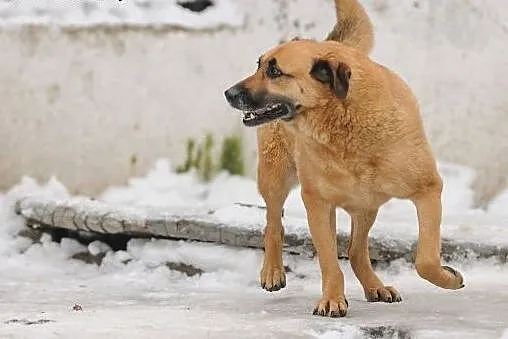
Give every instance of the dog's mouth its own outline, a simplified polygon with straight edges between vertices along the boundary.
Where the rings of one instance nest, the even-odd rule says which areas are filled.
[[[285,103],[274,103],[258,109],[252,110],[244,110],[243,115],[243,122],[245,126],[251,127],[256,126],[278,119],[282,119],[286,121],[290,120],[294,117],[295,109],[293,106]]]

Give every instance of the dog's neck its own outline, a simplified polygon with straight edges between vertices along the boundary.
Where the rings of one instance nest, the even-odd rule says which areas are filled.
[[[389,147],[402,139],[421,140],[414,137],[421,134],[421,124],[413,124],[414,128],[408,130],[405,119],[385,111],[383,115],[375,111],[364,111],[352,101],[341,102],[337,100],[315,109],[309,109],[300,113],[292,122],[283,124],[287,131],[293,135],[295,139],[299,139],[307,143],[311,143],[319,147],[325,147],[336,152],[346,154],[370,153],[375,154]]]
[[[334,101],[314,109],[308,109],[299,113],[297,117],[285,127],[297,138],[302,137],[313,141],[324,146],[329,146],[335,149],[343,149],[348,147],[348,143],[357,136],[358,119],[353,115],[347,102],[345,103]]]

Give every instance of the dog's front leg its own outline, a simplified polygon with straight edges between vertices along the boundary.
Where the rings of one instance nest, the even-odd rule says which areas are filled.
[[[268,144],[272,147],[269,152],[263,149],[263,134],[261,134],[258,167],[258,189],[266,204],[266,226],[264,230],[264,256],[263,265],[260,274],[260,282],[263,289],[271,292],[280,290],[286,286],[286,278],[282,255],[284,240],[284,231],[282,223],[282,212],[284,203],[292,187],[297,183],[296,170],[285,148],[280,144]]]
[[[306,189],[302,186],[302,198],[306,208],[308,221],[313,244],[317,252],[322,278],[322,297],[315,307],[313,313],[317,315],[335,317],[342,317],[346,315],[348,306],[347,301],[344,295],[344,278],[338,264],[336,229],[334,214],[335,214],[335,207],[320,196],[317,192]]]
[[[267,207],[267,211],[266,218],[267,222],[264,231],[264,255],[263,266],[260,273],[260,279],[261,287],[269,292],[278,291],[286,286],[286,281],[285,270],[283,262],[282,254],[284,239],[284,231],[281,219],[282,207],[283,202],[281,198],[276,200],[265,199]]]

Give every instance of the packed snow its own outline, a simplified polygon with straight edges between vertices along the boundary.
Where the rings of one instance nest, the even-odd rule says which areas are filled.
[[[287,289],[274,293],[264,292],[258,285],[258,276],[263,253],[259,250],[233,248],[217,245],[179,241],[135,239],[129,241],[125,250],[113,252],[107,244],[96,241],[86,246],[66,237],[58,244],[47,234],[36,243],[17,235],[24,226],[22,218],[14,214],[13,203],[21,197],[32,195],[62,199],[70,197],[65,188],[54,178],[42,185],[29,178],[24,178],[20,184],[0,196],[0,337],[15,338],[55,338],[59,337],[108,338],[113,334],[127,338],[164,336],[174,338],[200,337],[219,338],[289,337],[294,338],[359,338],[373,336],[380,333],[388,337],[435,338],[499,338],[508,336],[508,267],[493,260],[450,263],[464,273],[467,288],[457,291],[445,291],[428,284],[417,276],[411,264],[399,260],[376,270],[386,283],[398,286],[405,300],[400,304],[372,304],[364,301],[363,292],[346,261],[340,263],[346,278],[346,291],[350,304],[348,317],[340,319],[328,319],[312,316],[310,311],[320,295],[320,275],[317,260],[285,254],[285,263],[290,269]],[[110,187],[98,199],[125,206],[149,206],[180,211],[216,211],[213,217],[230,222],[263,224],[263,212],[252,209],[252,215],[245,215],[245,208],[240,213],[233,207],[235,202],[263,204],[252,179],[221,174],[207,185],[199,181],[195,173],[175,174],[169,160],[160,160],[145,177],[131,179],[126,187]],[[440,164],[440,170],[445,178],[444,205],[445,212],[444,234],[488,242],[506,243],[507,194],[500,196],[488,211],[471,210],[472,193],[468,186],[475,174],[471,170],[448,164]],[[414,237],[417,229],[415,212],[403,202],[395,201],[387,206],[376,227],[386,237]],[[289,197],[286,207],[286,215],[303,233],[306,226],[304,209],[297,188]],[[84,253],[104,256],[99,265],[86,263],[75,258]],[[170,264],[186,265],[192,272],[183,273]],[[342,217],[340,227],[348,227]]]
[[[112,25],[118,24],[125,25],[167,25],[191,29],[211,29],[223,26],[237,27],[243,25],[245,17],[232,0],[218,0],[211,6],[200,12],[194,12],[177,4],[177,1],[149,0],[120,1],[116,0],[103,1],[81,0],[0,0],[0,25],[43,24],[48,24],[60,26],[79,26]]]

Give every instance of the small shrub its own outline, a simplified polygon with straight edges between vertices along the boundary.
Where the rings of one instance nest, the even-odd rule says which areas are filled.
[[[213,138],[211,134],[208,134],[206,137],[205,144],[203,150],[200,166],[197,167],[201,169],[201,176],[203,180],[207,182],[211,180],[214,174],[214,166],[212,158],[212,151],[214,144]]]
[[[184,164],[181,165],[176,168],[176,172],[179,173],[185,173],[189,171],[194,165],[194,159],[193,157],[194,153],[195,141],[192,139],[188,139],[186,147],[186,158]]]
[[[245,175],[244,161],[243,156],[243,148],[242,139],[237,136],[232,136],[224,139],[220,159],[220,169],[228,171],[231,175]]]
[[[217,172],[223,170],[228,172],[233,175],[245,175],[242,139],[237,136],[226,137],[223,141],[219,160],[218,164],[214,164],[213,157],[213,149],[215,144],[211,134],[207,134],[205,139],[204,144],[196,144],[195,139],[188,139],[186,146],[186,158],[183,164],[176,168],[176,173],[184,173],[188,172],[192,169],[196,170],[201,180],[206,182],[210,181]]]

